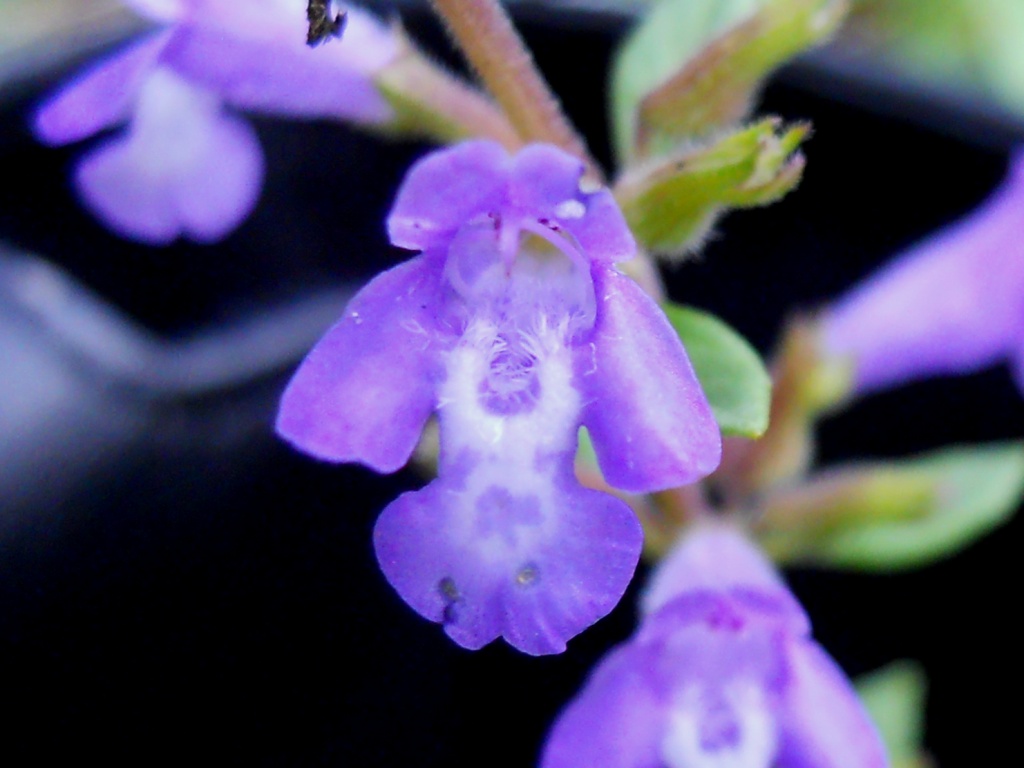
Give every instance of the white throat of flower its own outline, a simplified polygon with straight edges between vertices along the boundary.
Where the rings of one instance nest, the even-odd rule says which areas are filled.
[[[494,230],[478,229],[450,254],[445,275],[464,303],[463,331],[445,360],[445,378],[439,389],[438,407],[444,452],[442,461],[462,461],[464,484],[453,504],[464,510],[465,541],[489,561],[517,567],[520,556],[551,535],[558,518],[558,478],[575,451],[581,400],[574,383],[574,337],[593,322],[593,287],[589,273],[563,253],[535,253],[522,249],[509,264],[495,245]]]
[[[700,685],[687,686],[677,698],[669,714],[666,732],[661,745],[661,756],[668,768],[770,768],[777,751],[777,735],[774,719],[765,699],[763,690],[754,680],[732,680],[719,689]]]

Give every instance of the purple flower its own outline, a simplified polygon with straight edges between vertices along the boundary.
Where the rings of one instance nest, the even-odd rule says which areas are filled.
[[[605,477],[618,488],[639,492],[687,484],[715,469],[721,450],[717,426],[680,342],[656,304],[612,264],[634,255],[634,241],[609,191],[581,191],[582,163],[552,146],[532,145],[511,158],[499,145],[478,140],[433,153],[411,168],[387,223],[393,244],[423,253],[377,277],[354,298],[342,319],[310,353],[284,395],[277,426],[280,434],[314,456],[333,461],[358,461],[384,473],[396,470],[408,461],[428,417],[437,412],[440,430],[439,477],[420,491],[403,494],[384,510],[375,529],[375,545],[381,567],[396,590],[421,615],[440,623],[458,644],[475,649],[501,636],[528,654],[552,653],[615,606],[632,575],[641,545],[641,529],[625,502],[579,485],[572,471],[579,426],[588,427]]]
[[[242,3],[226,0],[128,0],[128,5],[165,26],[88,69],[48,99],[35,115],[34,131],[41,140],[53,146],[78,141],[127,122],[127,128],[85,155],[75,171],[75,185],[84,201],[114,232],[152,244],[166,244],[181,234],[203,243],[223,238],[247,216],[257,201],[263,175],[263,159],[255,134],[248,124],[225,111],[224,106],[291,116],[340,118],[362,122],[382,122],[391,114],[370,77],[394,55],[397,45],[388,31],[371,15],[351,8],[344,42],[330,44],[314,51],[305,46],[303,7],[287,0],[258,0]]]
[[[542,768],[880,768],[888,764],[883,745],[851,686],[839,668],[809,636],[809,624],[804,612],[757,550],[733,530],[716,528],[693,532],[656,575],[646,602],[647,614],[635,637],[611,653],[595,670],[581,694],[563,712],[549,737],[541,764]]]
[[[1024,390],[1024,153],[1015,155],[1007,180],[976,212],[921,242],[837,302],[824,317],[823,342],[827,354],[851,357],[855,366],[855,391],[863,394],[926,376],[967,373],[1010,359],[1019,386]]]

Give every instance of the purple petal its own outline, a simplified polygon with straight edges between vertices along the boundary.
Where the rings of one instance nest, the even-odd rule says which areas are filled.
[[[152,20],[168,22],[178,20],[185,15],[189,0],[122,0],[123,3],[139,14]]]
[[[783,739],[778,764],[790,768],[885,768],[888,764],[885,749],[874,726],[845,675],[828,655],[815,643],[809,640],[793,640],[789,647],[790,678],[780,717]]]
[[[250,212],[258,196],[263,173],[261,149],[252,130],[245,122],[222,114],[215,100],[161,68],[148,78],[140,94],[137,112],[127,134],[110,141],[82,159],[74,179],[84,200],[105,223],[120,234],[152,244],[164,244],[183,234],[203,243],[218,240],[233,230]]]
[[[585,194],[580,187],[584,166],[580,160],[553,146],[534,143],[515,155],[511,195],[513,204],[522,216],[554,223],[561,229],[570,232],[590,260],[620,262],[632,258],[636,250],[635,241],[614,198],[607,189]]]
[[[998,192],[973,214],[922,242],[840,299],[825,317],[823,343],[829,354],[852,357],[855,363],[857,392],[865,393],[929,375],[967,373],[992,364],[1009,353],[1024,335],[1024,218],[1020,213],[1024,200],[1024,154],[1015,160],[1010,176]]]
[[[305,45],[305,18],[300,8],[269,9],[263,4],[232,4],[228,7],[209,7],[192,14],[192,25],[182,26],[169,46],[164,60],[178,71],[215,92],[227,103],[246,110],[305,117],[335,117],[369,123],[381,123],[391,118],[391,109],[372,81],[372,75],[395,55],[397,43],[389,29],[369,14],[350,9],[344,39],[315,49]]]
[[[593,270],[599,315],[588,349],[583,349],[576,369],[586,405],[582,421],[590,433],[602,472],[611,486],[632,492],[648,492],[687,484],[706,476],[717,467],[721,453],[721,438],[713,414],[679,339],[660,309],[632,280],[609,267],[595,266]]]
[[[412,166],[397,194],[396,201],[387,222],[390,239],[394,245],[413,250],[429,250],[445,247],[460,227],[481,214],[501,211],[505,203],[511,158],[498,143],[487,141],[471,141],[429,154]]]
[[[785,634],[776,614],[712,592],[698,591],[684,595],[662,611],[646,619],[636,637],[602,663],[575,702],[560,717],[546,747],[542,768],[580,768],[606,765],[645,768],[664,765],[772,765],[778,736],[774,713],[784,679],[783,649]]]
[[[754,591],[774,595],[779,601],[790,604],[797,615],[803,617],[803,611],[789,593],[780,575],[754,543],[749,540],[741,530],[729,523],[707,523],[692,528],[661,562],[653,574],[645,590],[642,602],[644,613],[651,615],[683,594],[697,591],[742,592]]]
[[[465,648],[476,649],[501,636],[519,650],[534,655],[562,652],[567,641],[610,611],[620,599],[634,571],[643,535],[628,505],[612,496],[580,487],[567,471],[543,497],[523,490],[495,486],[480,489],[463,477],[440,478],[419,492],[405,493],[385,509],[375,528],[376,551],[382,570],[403,599],[424,617],[443,624],[450,637]]]
[[[542,768],[651,768],[661,765],[661,743],[666,723],[666,703],[660,700],[649,680],[655,661],[646,649],[632,643],[612,652],[594,671],[580,694],[560,715],[545,745],[540,764]]]
[[[626,261],[633,258],[636,252],[636,243],[623,215],[610,191],[604,189],[585,196],[586,214],[578,221],[563,221],[564,226],[573,234],[583,251],[590,259],[609,263]]]
[[[377,276],[352,299],[342,320],[327,333],[305,359],[283,394],[276,427],[279,434],[302,450],[327,461],[358,461],[380,472],[394,472],[407,462],[435,405],[438,347],[432,336],[433,311],[438,301],[440,270],[437,263],[419,256]]]
[[[161,32],[143,38],[118,53],[95,64],[64,86],[42,104],[35,115],[33,129],[38,139],[50,145],[59,145],[78,141],[122,122],[130,116],[142,85],[152,71],[169,38],[170,32]]]

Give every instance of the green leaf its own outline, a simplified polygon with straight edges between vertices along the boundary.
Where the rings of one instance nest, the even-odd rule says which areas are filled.
[[[774,69],[792,57],[831,36],[846,12],[846,3],[842,0],[766,0],[762,6],[747,18],[731,27],[704,48],[681,69],[641,100],[638,131],[656,132],[679,136],[699,135],[742,119],[748,114],[762,82]]]
[[[857,691],[879,730],[893,766],[916,765],[922,753],[924,729],[924,711],[927,683],[923,669],[915,662],[902,659],[868,675],[862,676],[855,681]]]
[[[975,97],[986,97],[1024,116],[1024,49],[1020,44],[1024,31],[1024,4],[1017,0],[930,0],[926,3],[903,0],[862,0],[853,17],[850,51],[876,65],[880,63],[911,81],[923,82],[940,90],[963,91]]]
[[[612,123],[616,148],[622,160],[632,157],[640,145],[657,145],[657,132],[683,138],[703,135],[744,118],[762,81],[781,63],[830,36],[846,12],[847,0],[660,0],[622,44],[613,66],[611,90]]]
[[[770,491],[763,498],[758,526],[765,546],[774,557],[781,560],[798,559],[803,550],[814,550],[822,540],[846,529],[880,522],[901,521],[920,518],[930,513],[936,502],[937,490],[932,474],[923,470],[913,471],[903,467],[869,466],[828,470],[798,485],[785,485]]]
[[[758,354],[744,338],[722,321],[711,314],[693,308],[665,302],[663,308],[670,322],[682,340],[723,434],[757,438],[767,430],[771,395],[771,380]]]
[[[775,201],[797,185],[802,175],[805,160],[797,148],[810,131],[808,125],[782,126],[778,119],[769,118],[721,137],[707,146],[692,147],[627,172],[615,185],[615,195],[635,235],[646,249],[661,255],[679,256],[695,248],[720,214],[728,207],[755,207]]]
[[[762,0],[662,0],[653,6],[628,36],[618,51],[613,64],[611,91],[612,126],[616,147],[622,160],[633,154],[639,104],[642,99],[681,67],[715,36],[754,11]]]
[[[893,498],[889,507],[881,506],[882,499],[875,493],[875,506],[860,511],[848,510],[845,524],[826,526],[822,531],[808,525],[804,530],[767,529],[763,543],[781,559],[874,571],[890,571],[924,565],[964,548],[1012,516],[1024,493],[1024,443],[1005,443],[978,447],[949,448],[920,458],[877,467],[877,472],[886,473]],[[896,498],[900,476],[920,490],[922,479],[931,485],[931,500],[922,506],[920,496],[912,503]],[[878,509],[900,512],[907,514],[877,514]],[[868,477],[872,471],[863,468],[859,473]]]

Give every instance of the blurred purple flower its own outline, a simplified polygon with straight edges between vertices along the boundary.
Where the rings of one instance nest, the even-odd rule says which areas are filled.
[[[258,198],[263,175],[263,156],[250,125],[226,112],[223,106],[300,117],[333,117],[367,123],[387,121],[391,111],[370,78],[395,54],[397,44],[387,29],[371,15],[351,7],[344,41],[312,50],[305,45],[305,17],[301,4],[284,0],[125,0],[126,4],[164,27],[92,66],[49,98],[35,114],[34,132],[43,141],[54,146],[78,141],[127,122],[128,128],[86,154],[76,169],[75,184],[85,203],[116,233],[151,244],[166,244],[181,234],[203,243],[223,238],[247,216]]]
[[[511,158],[499,145],[478,140],[433,153],[410,169],[387,224],[393,244],[423,253],[377,277],[352,300],[342,321],[311,351],[283,397],[277,428],[294,445],[325,460],[361,462],[381,472],[395,471],[408,461],[428,417],[436,411],[440,428],[439,477],[420,491],[402,495],[385,509],[375,528],[375,546],[382,569],[399,594],[423,616],[441,623],[456,643],[475,650],[500,636],[531,655],[561,652],[566,641],[607,613],[620,598],[633,573],[641,545],[641,529],[625,502],[579,485],[572,469],[580,424],[588,427],[606,480],[621,489],[642,492],[690,483],[715,469],[721,452],[718,428],[678,338],[655,303],[612,264],[633,257],[635,243],[609,191],[581,192],[582,163],[552,146],[532,145]]]
[[[635,637],[611,653],[594,672],[581,693],[558,718],[544,750],[541,768],[880,768],[887,765],[884,746],[847,679],[830,657],[811,639],[806,615],[761,554],[737,532],[722,527],[694,531],[660,568],[645,602],[648,613]]]
[[[823,344],[828,354],[852,358],[855,368],[855,388],[859,395],[928,376],[967,373],[1010,359],[1019,386],[1024,390],[1024,152],[1013,158],[1008,178],[986,202],[970,215],[919,243],[837,301],[824,315]]]

